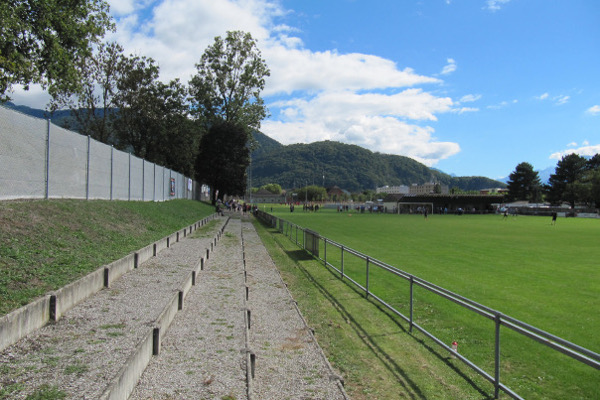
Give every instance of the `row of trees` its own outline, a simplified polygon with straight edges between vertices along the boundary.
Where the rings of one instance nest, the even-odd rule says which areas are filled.
[[[555,205],[567,202],[573,209],[577,203],[590,207],[600,207],[600,153],[588,159],[573,153],[565,156],[557,164],[555,173],[550,176],[548,184],[543,185],[540,180],[538,174],[529,163],[525,162],[519,164],[509,177],[508,188],[509,192],[508,201],[525,200],[536,203],[544,200]]]
[[[214,201],[215,193],[237,195],[243,194],[246,186],[246,170],[250,162],[249,150],[252,144],[252,131],[259,129],[260,123],[268,113],[260,94],[270,73],[251,34],[238,31],[228,32],[226,38],[216,37],[214,43],[205,50],[196,66],[197,72],[186,85],[178,79],[165,83],[159,79],[160,71],[158,64],[152,58],[136,55],[126,55],[121,44],[101,42],[105,32],[115,28],[108,14],[108,4],[103,0],[79,0],[65,8],[62,0],[10,0],[0,2],[0,100],[7,101],[14,85],[40,84],[53,96],[48,110],[70,109],[73,118],[67,127],[145,159],[181,172],[211,186]]]

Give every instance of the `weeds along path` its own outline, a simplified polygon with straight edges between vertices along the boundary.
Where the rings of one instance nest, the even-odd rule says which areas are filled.
[[[0,353],[0,393],[6,398],[22,399],[34,394],[40,398],[58,398],[97,399],[118,373],[142,338],[152,327],[167,303],[179,289],[183,281],[198,264],[218,231],[226,221],[224,217],[165,249],[139,267],[127,273],[106,288],[78,304],[70,310],[57,322],[48,324]]]

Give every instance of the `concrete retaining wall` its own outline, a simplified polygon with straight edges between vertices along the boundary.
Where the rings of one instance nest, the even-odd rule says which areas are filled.
[[[152,244],[141,249],[136,252],[135,253],[135,262],[134,267],[136,268],[138,267],[146,261],[155,256],[155,243]]]
[[[50,296],[47,295],[0,318],[0,351],[13,344],[30,333],[44,326],[50,319]]]
[[[132,270],[134,266],[135,255],[132,253],[106,266],[105,269],[108,269],[108,278],[105,282],[106,287],[109,287],[111,283],[119,278],[126,273]]]
[[[133,391],[137,383],[151,359],[153,354],[153,345],[154,341],[153,334],[153,330],[149,330],[148,334],[143,338],[110,385],[109,385],[100,398],[102,400],[120,400],[127,399]]]
[[[162,339],[168,328],[173,320],[179,309],[179,292],[175,292],[157,319],[155,324],[160,330],[160,339]]]
[[[105,286],[105,268],[101,268],[70,284],[53,293],[51,296],[50,315],[50,319],[56,321],[68,310],[81,301],[100,290]]]
[[[160,241],[155,242],[156,247],[155,252],[156,250],[156,254],[160,253],[160,252],[168,247],[167,242],[167,237],[164,238],[159,240]]]

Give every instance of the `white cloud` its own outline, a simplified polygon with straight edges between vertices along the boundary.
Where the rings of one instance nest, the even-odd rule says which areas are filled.
[[[357,115],[349,119],[326,118],[288,123],[280,121],[266,121],[262,126],[262,131],[284,144],[303,143],[326,140],[332,140],[356,145],[387,154],[401,154],[412,158],[429,166],[435,165],[438,161],[449,157],[459,152],[460,148],[458,144],[450,142],[439,142],[432,136],[433,128],[412,125],[391,117]]]
[[[546,92],[539,96],[534,97],[539,100],[550,100],[554,101],[556,105],[561,105],[565,104],[570,100],[570,96],[568,95],[559,95],[553,96],[551,97],[549,93]]]
[[[509,2],[511,0],[487,0],[486,4],[486,8],[491,11],[494,12],[500,10],[502,5],[503,5]]]
[[[460,103],[473,102],[474,102],[482,98],[482,95],[478,94],[477,95],[469,94],[464,96],[459,100]]]
[[[577,143],[576,142],[572,142],[568,144],[567,143],[567,147],[576,147],[577,145]]]
[[[586,113],[596,116],[596,115],[600,115],[600,105],[595,105],[586,110]]]
[[[541,95],[536,97],[536,98],[540,100],[544,100],[548,98],[549,97],[549,93],[546,92]]]
[[[446,75],[456,71],[457,67],[455,59],[449,58],[447,60],[448,65],[444,66],[441,72],[442,75]]]
[[[511,100],[513,101],[503,101],[497,104],[487,106],[488,109],[492,109],[496,110],[505,108],[509,106],[510,104],[514,104],[518,103],[518,100],[516,99]]]
[[[589,145],[589,141],[584,141],[583,146],[575,149],[570,149],[564,150],[557,152],[551,154],[549,158],[554,159],[560,160],[565,156],[571,154],[577,154],[581,156],[593,156],[600,153],[600,144],[594,145]]]

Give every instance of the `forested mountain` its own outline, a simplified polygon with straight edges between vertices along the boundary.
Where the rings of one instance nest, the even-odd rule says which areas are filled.
[[[329,141],[306,144],[296,144],[284,146],[260,133],[256,133],[255,138],[260,146],[252,155],[252,186],[257,187],[270,183],[277,183],[285,188],[303,187],[307,184],[330,187],[335,185],[351,192],[355,192],[387,185],[401,185],[422,184],[428,182],[436,182],[465,190],[476,190],[493,187],[506,187],[503,183],[484,177],[454,177],[426,166],[410,158],[401,156],[375,153],[358,146]]]

